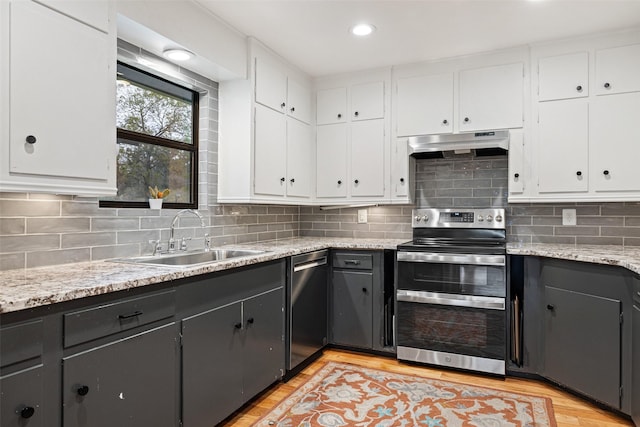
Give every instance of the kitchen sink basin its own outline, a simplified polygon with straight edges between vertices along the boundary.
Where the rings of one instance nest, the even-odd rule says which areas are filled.
[[[249,256],[257,255],[267,252],[260,250],[230,249],[213,249],[209,251],[202,251],[168,254],[153,256],[145,256],[128,258],[114,259],[113,262],[123,262],[141,264],[168,266],[187,267],[196,265],[222,261],[232,259]]]

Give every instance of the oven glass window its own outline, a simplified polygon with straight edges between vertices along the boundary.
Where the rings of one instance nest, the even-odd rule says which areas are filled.
[[[505,277],[505,266],[494,266],[463,264],[431,263],[400,262],[398,270],[398,282],[402,284],[401,289],[431,292],[441,292],[445,293],[504,297],[506,292]]]
[[[397,328],[398,345],[407,347],[496,359],[504,359],[506,336],[505,328],[505,312],[498,310],[445,306],[430,304],[406,302],[398,302],[398,316],[399,320]]]

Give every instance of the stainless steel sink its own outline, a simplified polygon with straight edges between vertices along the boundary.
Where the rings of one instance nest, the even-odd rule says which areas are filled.
[[[234,249],[213,249],[209,251],[204,251],[168,254],[153,256],[146,256],[115,259],[110,261],[152,265],[169,266],[187,267],[196,265],[222,261],[237,258],[262,254],[267,251],[256,250]]]

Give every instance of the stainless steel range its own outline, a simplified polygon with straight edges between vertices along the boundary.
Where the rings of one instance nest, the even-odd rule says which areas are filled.
[[[504,375],[506,355],[506,238],[504,209],[417,209],[413,211],[413,240],[397,247],[397,359]]]

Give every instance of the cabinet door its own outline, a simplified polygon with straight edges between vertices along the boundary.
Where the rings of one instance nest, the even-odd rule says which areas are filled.
[[[284,71],[276,64],[262,57],[257,57],[255,60],[255,101],[276,111],[284,112],[287,107],[286,101],[287,77]]]
[[[232,304],[201,313],[183,320],[182,325],[183,344],[182,359],[183,427],[195,427],[216,425],[243,404],[242,391],[242,375],[241,302]]]
[[[384,117],[384,82],[374,82],[372,83],[360,84],[352,86],[351,91],[351,121],[375,119],[380,119]]]
[[[632,45],[599,50],[595,52],[595,68],[596,72],[594,93],[597,95],[603,95],[636,91],[640,91],[640,44]]]
[[[278,196],[284,196],[286,187],[286,119],[284,115],[263,106],[256,105],[255,111],[254,170],[254,193]]]
[[[509,194],[522,194],[525,188],[524,182],[526,178],[524,171],[525,160],[524,159],[524,142],[522,130],[512,130],[510,133],[508,156],[508,171],[509,175],[508,188]]]
[[[409,168],[410,160],[407,151],[407,146],[408,142],[406,138],[400,138],[395,141],[392,151],[391,180],[391,185],[392,199],[399,198],[409,198]]]
[[[523,115],[523,63],[512,64],[461,71],[459,77],[460,95],[459,115],[460,119],[459,128],[461,132],[481,130],[516,128],[522,127]]]
[[[542,193],[563,192],[579,192],[588,190],[588,105],[585,99],[539,103],[538,145],[538,191]]]
[[[296,120],[287,120],[287,196],[292,197],[303,197],[307,198],[311,196],[312,187],[311,183],[313,167],[311,131],[310,126]]]
[[[336,125],[317,126],[317,144],[316,173],[317,197],[346,197],[347,193],[347,128],[346,124],[336,124]]]
[[[385,163],[384,124],[383,120],[371,120],[371,121],[352,123],[351,128],[351,196],[364,196],[379,197],[384,196],[384,179]]]
[[[105,181],[110,176],[109,166],[115,163],[115,87],[113,70],[110,66],[110,36],[31,1],[19,2],[11,2],[10,97],[10,173],[76,178]]]
[[[640,191],[640,181],[638,172],[640,153],[640,93],[629,93],[619,95],[595,98],[591,101],[590,110],[590,140],[589,147],[590,169],[590,184],[593,191]]]
[[[178,417],[176,393],[178,389],[176,366],[177,360],[176,325],[173,323],[99,347],[67,357],[63,358],[63,426],[68,427],[119,427],[158,426],[175,427]]]
[[[372,273],[367,271],[334,270],[332,274],[332,315],[331,319],[332,331],[332,343],[354,347],[371,348],[373,343],[373,335],[372,324],[373,320]]]
[[[321,90],[317,92],[317,112],[317,125],[340,123],[346,122],[347,118],[347,95],[346,88],[335,88],[333,89]]]
[[[248,401],[284,375],[285,358],[284,347],[284,289],[282,287],[243,301],[243,324],[245,336],[244,348],[242,353],[243,367],[243,389],[244,401]]]
[[[588,79],[589,60],[587,51],[572,54],[541,58],[538,65],[538,100],[542,101],[575,98],[588,96],[589,92],[589,77]]]
[[[311,97],[310,90],[291,78],[288,78],[287,83],[287,105],[286,109],[289,116],[297,119],[305,123],[310,123],[311,117]]]
[[[396,114],[397,118],[397,136],[405,136],[449,133],[453,132],[453,73],[443,73],[445,74],[423,76],[397,80]]]
[[[633,344],[633,358],[632,397],[632,413],[633,419],[636,425],[640,425],[640,293],[637,301],[633,308],[633,328],[632,326],[633,336],[632,340]]]
[[[31,368],[1,377],[0,378],[0,424],[4,427],[45,427],[45,422],[43,412],[43,389],[42,364]]]
[[[545,286],[546,317],[545,326],[545,376],[595,398],[616,408],[620,408],[621,330],[620,318],[621,310],[621,301]]]

